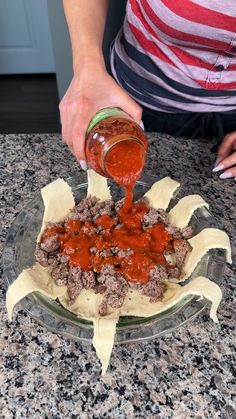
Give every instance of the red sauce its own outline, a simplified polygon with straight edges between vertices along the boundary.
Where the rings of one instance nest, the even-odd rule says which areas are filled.
[[[95,220],[95,224],[98,226],[100,226],[104,229],[108,229],[112,228],[117,221],[117,218],[113,219],[108,215],[106,213]]]
[[[139,144],[132,141],[127,140],[119,143],[115,144],[107,154],[106,159],[106,169],[108,174],[120,185],[124,187],[126,191],[124,204],[123,206],[123,210],[126,214],[131,210],[133,198],[133,189],[136,182],[140,176],[145,162],[146,150]]]
[[[144,283],[148,281],[148,278],[150,269],[154,267],[156,265],[155,264],[150,256],[149,258],[148,252],[147,254],[139,252],[135,252],[133,255],[129,256],[129,257],[126,263],[124,264],[123,269],[123,275],[131,282],[140,282]]]
[[[66,229],[72,233],[77,234],[80,232],[82,224],[81,221],[77,220],[70,220],[65,223]]]
[[[42,242],[50,237],[57,235],[60,240],[60,253],[67,256],[71,265],[75,266],[79,266],[84,270],[93,270],[99,273],[103,266],[109,264],[113,265],[116,271],[132,282],[147,282],[149,277],[149,271],[157,264],[167,265],[163,252],[166,250],[172,248],[173,239],[172,235],[165,230],[165,225],[160,223],[143,231],[141,223],[141,219],[148,209],[144,202],[133,204],[129,213],[125,213],[124,208],[119,211],[118,219],[113,219],[107,215],[103,215],[95,220],[94,223],[87,222],[83,223],[79,221],[71,220],[65,223],[64,227],[49,227],[43,235]],[[121,250],[133,249],[133,254],[124,258],[116,255],[105,257],[95,255],[90,252],[90,248],[94,247],[100,250],[105,250],[116,246]],[[84,226],[90,230],[97,226],[102,226],[105,230],[101,233],[95,233],[89,234],[84,231]],[[122,228],[115,229],[113,225],[119,222],[123,224]]]
[[[127,228],[132,229],[141,229],[141,220],[144,215],[148,212],[148,208],[146,204],[142,201],[131,206],[131,208],[128,214],[123,206],[119,212],[119,216],[120,220]]]
[[[170,233],[168,233],[165,229],[165,225],[159,223],[148,229],[146,231],[150,231],[152,243],[151,248],[153,252],[162,253],[166,250],[167,250],[168,245],[171,240],[172,237]]]
[[[91,246],[89,237],[85,234],[81,233],[82,234],[74,235],[69,233],[66,238],[61,245],[61,254],[68,256],[71,265],[76,266],[80,266],[84,270],[88,270],[91,264],[90,257],[90,248]]]
[[[48,227],[44,232],[43,234],[42,241],[46,240],[47,238],[52,237],[56,235],[60,235],[59,236],[64,233],[65,230],[64,227],[56,226],[51,226],[53,227]]]

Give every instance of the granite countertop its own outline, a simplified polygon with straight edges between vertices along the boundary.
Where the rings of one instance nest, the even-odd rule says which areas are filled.
[[[233,373],[235,338],[234,296],[235,278],[235,267],[227,266],[224,284],[222,288],[224,297],[219,309],[219,324],[213,324],[207,312],[199,316],[173,333],[144,343],[116,346],[113,351],[108,372],[104,377],[100,377],[100,366],[94,350],[90,345],[81,344],[53,334],[38,324],[22,311],[18,312],[13,323],[7,321],[5,306],[6,284],[1,280],[0,364],[0,419],[27,418],[31,419],[90,418],[113,418],[187,419],[191,418],[228,419],[235,417],[235,379]],[[8,229],[17,214],[39,188],[60,176],[65,178],[80,171],[76,161],[58,135],[10,135],[0,136],[1,166],[1,233],[0,242],[2,247]],[[149,157],[146,168],[146,174],[170,175],[184,184],[190,193],[198,193],[210,203],[211,211],[219,224],[230,236],[232,245],[236,235],[236,180],[219,180],[217,175],[212,173],[215,156],[210,150],[210,145],[194,140],[178,139],[153,133],[149,135],[150,144]]]

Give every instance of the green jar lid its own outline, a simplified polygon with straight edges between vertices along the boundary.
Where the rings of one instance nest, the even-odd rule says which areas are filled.
[[[87,129],[86,134],[90,134],[89,133],[94,127],[97,124],[103,120],[109,117],[114,116],[122,116],[127,117],[128,115],[121,109],[117,107],[109,107],[107,108],[101,109],[101,110],[97,112],[91,120]]]

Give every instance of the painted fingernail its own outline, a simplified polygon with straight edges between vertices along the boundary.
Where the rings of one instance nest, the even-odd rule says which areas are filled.
[[[144,124],[142,120],[141,120],[139,124],[142,129],[145,130]]]
[[[218,177],[221,179],[225,179],[234,177],[233,176],[233,174],[229,172],[227,173],[223,173]]]
[[[213,172],[217,172],[223,170],[224,169],[224,165],[222,164],[217,165],[215,168],[214,166]]]
[[[215,162],[215,166],[216,168],[218,164],[222,159],[222,158],[218,157]]]
[[[86,161],[82,160],[81,160],[79,162],[82,169],[83,170],[87,170],[87,166]]]

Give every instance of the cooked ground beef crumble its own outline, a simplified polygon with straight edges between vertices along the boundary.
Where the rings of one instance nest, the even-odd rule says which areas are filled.
[[[58,286],[66,286],[68,294],[69,304],[73,304],[83,289],[93,289],[95,293],[103,294],[102,302],[99,308],[99,314],[103,316],[107,314],[108,306],[115,308],[121,307],[128,292],[129,288],[136,288],[144,295],[149,297],[150,302],[154,302],[161,298],[166,288],[165,280],[169,278],[179,278],[185,258],[191,247],[187,240],[193,236],[192,227],[187,227],[179,229],[170,225],[168,219],[168,213],[162,209],[157,210],[150,208],[144,215],[141,220],[143,232],[159,223],[165,224],[165,230],[173,236],[173,250],[166,252],[172,258],[172,262],[165,265],[158,264],[150,270],[148,283],[134,282],[130,282],[118,272],[116,272],[115,267],[109,264],[103,266],[99,272],[92,270],[84,270],[79,266],[72,266],[68,260],[68,256],[60,254],[60,241],[57,234],[51,237],[46,238],[36,245],[35,255],[36,261],[43,266],[52,268],[52,278]],[[64,222],[53,224],[47,224],[51,227],[55,225],[60,228],[67,222],[71,220],[78,220],[84,223],[82,230],[87,234],[94,234],[103,235],[106,229],[101,226],[96,224],[95,220],[104,215],[109,215],[113,220],[112,229],[122,228],[122,224],[119,219],[118,215],[123,203],[123,199],[115,203],[111,200],[101,201],[94,197],[89,197],[82,200],[70,213]],[[133,254],[133,250],[130,248],[123,249],[116,246],[104,249],[98,249],[93,246],[90,250],[91,255],[98,256],[101,258],[117,257],[124,261]],[[86,227],[86,222],[90,223]]]

